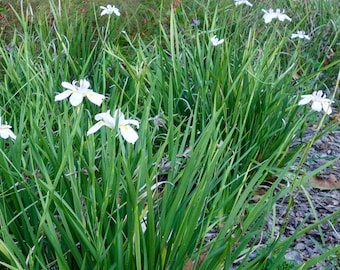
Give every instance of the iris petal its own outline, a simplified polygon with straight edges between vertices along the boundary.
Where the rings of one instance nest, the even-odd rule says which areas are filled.
[[[114,118],[110,115],[110,110],[107,111],[107,112],[96,114],[95,119],[95,120],[99,121],[101,120],[105,122],[108,127],[114,128],[116,124],[116,122]]]
[[[79,88],[83,90],[87,90],[90,86],[89,80],[88,82],[86,79],[80,79],[79,86]]]
[[[322,109],[322,103],[320,102],[314,101],[312,104],[312,110],[320,112]]]
[[[69,97],[72,93],[72,92],[71,90],[67,90],[55,96],[55,101],[60,101],[65,99]]]
[[[70,97],[70,102],[72,106],[77,106],[82,103],[83,97],[83,95],[79,93],[73,93]]]
[[[303,105],[307,104],[314,99],[313,95],[302,95],[302,100],[299,101],[298,105]]]
[[[78,91],[77,87],[75,85],[71,84],[68,82],[62,82],[62,83],[61,85],[65,88],[69,90],[76,91]]]
[[[105,98],[105,96],[94,92],[93,91],[89,91],[86,95],[89,100],[96,105],[100,106],[103,101]]]
[[[4,129],[2,130],[0,130],[0,137],[4,139],[7,139],[9,136],[8,130]]]
[[[124,120],[121,122],[119,123],[124,126],[125,125],[131,125],[129,124],[136,126],[138,129],[139,127],[139,122],[136,120],[130,119],[126,119],[128,120]]]
[[[324,110],[326,114],[330,115],[332,112],[332,110],[330,104],[331,103],[325,102],[322,103],[323,110]]]
[[[136,131],[129,126],[127,125],[124,125],[120,126],[120,131],[124,139],[128,142],[133,144],[137,141],[138,137],[138,135]]]
[[[102,126],[105,126],[105,123],[103,121],[99,121],[101,122],[98,122],[94,125],[88,130],[87,135],[88,136],[94,133],[99,130]]]

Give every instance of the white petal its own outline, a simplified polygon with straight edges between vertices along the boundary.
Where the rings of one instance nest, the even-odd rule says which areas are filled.
[[[118,8],[116,8],[112,11],[114,12],[116,16],[121,16],[121,14]]]
[[[8,128],[2,128],[4,127],[0,128],[0,137],[4,139],[6,139],[10,137],[15,140],[16,139],[16,135]]]
[[[139,122],[137,120],[131,119],[125,119],[125,117],[123,113],[119,110],[116,110],[114,114],[114,117],[118,117],[116,116],[119,115],[119,124],[120,126],[129,125],[131,124],[137,127],[138,129],[139,127]]]
[[[313,92],[313,96],[315,96],[317,98],[324,98],[325,96],[322,90],[318,90],[320,91],[315,91]]]
[[[94,92],[92,91],[88,91],[86,94],[87,98],[93,103],[99,106],[101,106],[102,103],[105,98],[105,96]]]
[[[278,16],[277,16],[280,21],[283,21],[287,19],[288,21],[292,21],[292,19],[285,14],[278,14]]]
[[[94,133],[99,130],[102,126],[105,126],[105,123],[103,121],[99,121],[101,122],[98,122],[94,125],[88,130],[87,135],[88,136]]]
[[[314,101],[312,104],[312,110],[320,112],[322,109],[322,103],[320,102]]]
[[[133,144],[137,141],[138,137],[138,136],[137,132],[128,125],[123,125],[119,127],[120,129],[120,131],[124,139],[128,142]]]
[[[69,90],[76,91],[78,91],[78,88],[73,84],[68,83],[70,82],[62,82],[62,83],[61,85],[65,88]]]
[[[217,45],[219,45],[223,43],[224,41],[224,39],[222,39],[218,41]]]
[[[95,115],[95,120],[99,121],[100,120],[104,121],[107,126],[111,128],[114,128],[116,124],[116,122],[115,118],[113,118],[110,114],[110,110],[106,111],[108,112],[100,113]]]
[[[73,91],[69,90],[67,90],[55,96],[55,101],[59,101],[63,100],[67,98],[71,95]]]
[[[100,113],[95,115],[95,120],[100,121],[98,120],[102,120],[106,117],[108,116],[106,115],[110,116],[110,110],[106,111],[108,112]]]
[[[108,10],[107,7],[103,6],[100,6],[100,9],[102,9],[102,11],[100,15],[102,16],[108,14]]]
[[[323,110],[324,110],[326,114],[330,115],[332,113],[332,109],[330,103],[326,102],[323,102],[322,104]]]
[[[1,138],[6,139],[9,137],[8,130],[6,129],[0,129],[0,136]]]
[[[123,123],[125,121],[125,117],[123,113],[122,113],[120,109],[116,109],[113,114],[113,119],[114,123],[116,123],[118,119],[118,124]]]
[[[116,118],[114,119],[118,118],[120,120],[118,121],[123,121],[125,120],[125,116],[124,115],[121,111],[120,109],[116,109],[113,114],[113,118]]]
[[[16,139],[16,135],[10,130],[8,130],[9,135],[14,141]]]
[[[236,3],[233,3],[237,6],[243,4],[245,4],[249,6],[253,6],[249,1],[245,0],[235,0],[234,2]]]
[[[217,46],[223,43],[224,41],[224,39],[219,40],[216,36],[215,34],[214,36],[210,38],[211,41],[213,46]]]
[[[267,13],[263,15],[264,20],[266,24],[271,22],[274,17],[272,14]]]
[[[85,90],[89,89],[90,85],[89,81],[88,81],[85,79],[81,79],[79,83],[79,87],[81,90]]]
[[[72,106],[77,106],[82,103],[83,97],[83,95],[77,92],[73,93],[70,97],[70,102]]]
[[[125,125],[129,125],[130,124],[136,126],[138,129],[139,127],[139,122],[136,120],[131,119],[127,119],[127,120],[120,121],[119,124],[123,126]]]
[[[308,103],[314,99],[313,95],[302,95],[302,100],[299,101],[298,105],[304,105]]]

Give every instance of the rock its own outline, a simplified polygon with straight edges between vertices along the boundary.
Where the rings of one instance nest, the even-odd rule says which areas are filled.
[[[288,251],[290,252],[286,253],[285,258],[287,260],[291,260],[297,263],[297,264],[301,264],[303,261],[303,259],[300,253],[296,251]]]
[[[303,243],[298,243],[295,247],[295,249],[300,250],[304,250],[305,248],[305,244]]]

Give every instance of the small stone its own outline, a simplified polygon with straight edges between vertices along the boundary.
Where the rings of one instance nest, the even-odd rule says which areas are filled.
[[[332,232],[333,237],[338,240],[340,240],[340,234],[336,232]]]
[[[294,261],[298,264],[301,264],[303,261],[303,259],[300,253],[296,251],[288,251],[290,252],[286,253],[285,258],[286,260],[290,260]]]
[[[298,250],[304,250],[305,248],[305,244],[303,243],[299,243],[294,247]]]

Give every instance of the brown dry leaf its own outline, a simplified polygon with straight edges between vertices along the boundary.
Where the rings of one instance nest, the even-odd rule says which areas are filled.
[[[330,120],[340,123],[340,113],[336,113],[331,115],[330,116]]]
[[[261,198],[268,190],[277,179],[277,176],[270,176],[255,190],[254,195],[251,200],[252,203],[257,203]]]
[[[340,180],[339,182],[334,174],[330,174],[328,178],[329,179],[323,179],[319,177],[315,176],[311,177],[308,181],[309,183],[312,187],[324,190],[327,190],[340,189]]]
[[[190,259],[186,262],[186,263],[183,268],[183,270],[193,270],[195,266],[194,262]],[[199,267],[203,262],[208,253],[207,251],[206,251],[201,254],[200,255],[198,260],[197,267]]]
[[[193,270],[194,268],[194,263],[190,258],[186,263],[183,268],[183,270]]]

